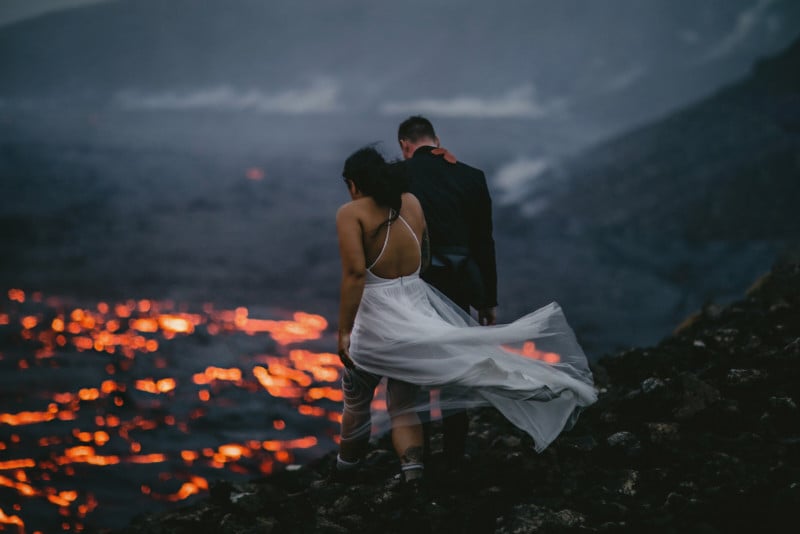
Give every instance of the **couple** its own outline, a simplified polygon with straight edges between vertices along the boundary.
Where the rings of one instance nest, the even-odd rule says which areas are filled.
[[[387,405],[392,424],[392,440],[406,481],[421,480],[427,441],[422,422],[432,407],[430,391],[439,391],[437,405],[444,415],[445,455],[454,461],[462,456],[467,425],[465,408],[491,405],[534,439],[536,451],[542,451],[564,428],[572,425],[581,409],[597,400],[586,359],[557,303],[552,303],[507,325],[495,325],[496,277],[490,200],[483,172],[455,161],[455,157],[442,148],[429,120],[415,115],[399,125],[398,138],[405,162],[390,164],[372,147],[362,148],[347,159],[342,173],[352,200],[337,211],[336,222],[342,266],[338,353],[345,367],[342,382],[344,397],[340,450],[336,460],[338,472],[352,471],[364,456],[371,429],[370,406],[380,377],[387,377]],[[547,362],[522,356],[508,347],[534,340],[538,350],[550,354]],[[478,309],[478,323],[469,314],[470,304]]]

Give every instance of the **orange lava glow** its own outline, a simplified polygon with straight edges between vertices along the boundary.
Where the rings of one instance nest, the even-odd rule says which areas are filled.
[[[343,402],[343,393],[340,389],[329,387],[317,387],[308,389],[306,396],[312,400],[317,400],[325,398],[337,402]]]
[[[55,404],[51,404],[47,411],[42,412],[26,411],[15,414],[0,414],[0,423],[15,426],[33,424],[50,421],[56,418],[58,414],[58,409]]]
[[[247,169],[245,174],[247,178],[251,180],[256,181],[262,180],[265,176],[264,170],[258,167],[252,167]]]
[[[26,458],[25,459],[9,460],[11,461],[0,462],[0,471],[14,469],[19,469],[26,468],[35,467],[36,463],[32,459]]]
[[[188,462],[192,462],[198,459],[199,458],[199,454],[197,452],[189,450],[183,450],[185,451],[181,451],[181,456],[184,461]]]
[[[236,382],[241,381],[242,377],[241,370],[236,368],[227,369],[210,366],[202,373],[198,373],[193,376],[193,380],[195,384],[202,385],[209,384],[215,380],[230,381]]]
[[[121,459],[117,456],[106,456],[96,455],[94,447],[88,446],[77,446],[65,450],[63,456],[56,458],[56,462],[60,465],[72,463],[84,463],[101,466],[119,464]]]
[[[133,320],[129,324],[131,328],[140,332],[151,333],[157,332],[159,328],[159,322],[157,318],[142,318]]]
[[[302,396],[303,392],[302,388],[293,386],[291,381],[287,378],[278,376],[279,377],[272,376],[268,370],[260,366],[253,367],[253,374],[261,385],[265,389],[274,397],[293,398],[298,398]]]
[[[290,350],[289,359],[294,365],[296,369],[311,372],[315,380],[319,381],[332,382],[337,381],[342,367],[341,361],[338,355],[330,353],[315,353],[307,350],[299,349]]]
[[[100,391],[96,388],[83,388],[78,391],[78,396],[81,400],[88,401],[97,400],[100,396]]]
[[[158,323],[161,329],[169,332],[189,334],[193,333],[196,325],[201,323],[201,317],[198,315],[161,315],[158,319]]]
[[[546,363],[552,364],[559,363],[561,359],[557,353],[540,351],[536,347],[534,342],[530,341],[526,341],[521,349],[511,348],[513,347],[503,346],[503,349],[509,352],[521,355],[530,358],[543,361]]]
[[[297,311],[293,316],[294,321],[283,321],[252,319],[248,318],[246,309],[240,308],[234,323],[243,331],[251,335],[260,332],[268,332],[274,340],[283,345],[320,338],[322,333],[327,328],[328,322],[321,316]]]
[[[176,385],[176,381],[171,378],[167,378],[156,381],[152,379],[146,379],[136,380],[135,385],[136,389],[155,394],[167,393],[175,389]]]
[[[192,476],[190,482],[185,482],[177,492],[169,495],[161,496],[165,500],[173,502],[184,500],[191,496],[199,493],[208,490],[208,482],[204,478],[197,476]]]
[[[126,461],[131,463],[138,464],[144,464],[161,463],[166,461],[167,459],[166,455],[158,453],[152,453],[154,454],[138,455],[132,456],[126,459]]]
[[[21,481],[18,482],[13,480],[6,477],[0,476],[0,486],[4,486],[9,488],[16,489],[20,495],[28,497],[37,496],[41,493],[30,485]]]
[[[303,372],[295,369],[280,362],[276,359],[272,359],[272,363],[269,364],[268,369],[270,375],[278,377],[283,377],[294,382],[301,387],[307,387],[312,384],[312,380]]]
[[[4,524],[13,525],[18,527],[20,532],[24,532],[24,524],[23,520],[19,517],[15,515],[7,515],[0,507],[0,524]]]
[[[238,444],[227,444],[219,447],[217,455],[215,455],[215,459],[218,455],[226,460],[237,460],[244,456],[251,456],[251,451],[247,448]]]
[[[6,369],[21,376],[19,391],[33,384],[38,390],[20,396],[14,412],[0,413],[0,429],[20,428],[0,442],[0,485],[4,491],[37,502],[29,507],[19,502],[0,508],[0,532],[10,529],[29,530],[84,530],[83,518],[101,505],[87,488],[107,470],[131,476],[137,497],[175,503],[208,491],[208,481],[192,472],[211,468],[244,475],[269,474],[287,464],[309,458],[316,450],[337,443],[332,426],[341,420],[341,362],[335,354],[290,345],[321,339],[329,325],[323,316],[299,311],[279,319],[253,316],[248,308],[217,309],[211,304],[203,304],[201,313],[187,313],[192,307],[168,300],[143,299],[78,305],[12,288],[0,317],[0,325],[10,326],[19,342],[0,354]],[[275,402],[279,409],[261,426],[253,426],[251,439],[237,443],[213,441],[221,435],[214,427],[220,409],[234,413],[240,404],[250,411],[252,403]],[[217,336],[268,336],[272,339],[243,340],[251,352],[228,357],[230,345],[208,338]],[[66,377],[58,389],[39,388],[37,370]],[[304,418],[317,418],[310,428],[331,427],[314,436],[297,437],[296,428],[305,428]],[[43,507],[52,511],[51,527],[40,528],[35,524]],[[193,338],[197,343],[176,341],[182,338]],[[156,463],[153,468],[130,467]],[[73,480],[76,487],[59,486]]]
[[[262,442],[262,447],[268,451],[278,451],[286,449],[301,449],[310,448],[316,446],[318,442],[317,438],[313,436],[308,436],[306,437],[293,440],[284,441],[270,440]]]

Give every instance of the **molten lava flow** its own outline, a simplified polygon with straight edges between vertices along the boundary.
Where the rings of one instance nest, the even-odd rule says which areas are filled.
[[[158,453],[152,453],[154,454],[138,455],[131,456],[126,459],[126,462],[137,464],[144,464],[161,463],[167,461],[166,455]]]
[[[340,358],[336,354],[328,353],[315,353],[307,350],[299,349],[295,349],[290,351],[289,359],[298,370],[310,372],[317,381],[333,382],[339,379],[342,366]]]
[[[222,445],[218,448],[219,453],[226,458],[236,460],[244,456],[250,456],[251,454],[249,449],[241,445],[237,444],[228,444]]]
[[[120,458],[114,455],[106,456],[96,455],[94,447],[88,446],[77,446],[65,450],[63,456],[55,458],[58,465],[63,465],[71,463],[85,463],[99,466],[112,465],[120,463]]]
[[[282,363],[276,359],[272,359],[272,361],[268,366],[269,374],[273,376],[284,377],[294,382],[303,387],[307,387],[311,385],[312,381],[304,372],[296,370],[293,368]]]
[[[304,449],[313,447],[317,445],[317,438],[313,436],[308,436],[306,437],[288,441],[270,440],[262,442],[263,449],[269,451],[279,451],[287,449]]]
[[[141,318],[130,321],[129,327],[140,332],[150,333],[154,333],[158,331],[159,327],[159,322],[157,318]]]
[[[174,379],[170,378],[166,378],[155,381],[152,379],[142,379],[135,382],[136,389],[154,394],[167,393],[175,389],[176,383]]]
[[[273,377],[268,370],[260,366],[253,367],[253,374],[261,385],[265,389],[274,397],[291,398],[301,398],[303,394],[303,389],[299,387],[294,387],[289,379],[282,377]]]
[[[20,412],[16,414],[0,414],[0,423],[15,426],[32,424],[50,421],[56,418],[57,411],[49,410],[45,412],[32,412],[30,411]]]
[[[19,528],[19,532],[24,532],[24,528],[25,524],[21,518],[15,515],[8,516],[0,507],[0,524],[5,524],[17,526]]]
[[[209,384],[215,380],[230,381],[236,382],[241,381],[242,377],[241,370],[236,368],[227,369],[210,366],[202,373],[193,374],[193,380],[195,384],[202,385]]]
[[[264,170],[258,167],[251,167],[246,170],[245,174],[247,178],[251,180],[256,181],[262,180],[265,176]]]
[[[281,418],[268,419],[268,427],[257,430],[278,434],[288,431],[303,417],[318,418],[310,423],[322,427],[341,421],[341,413],[323,407],[343,400],[338,386],[342,367],[337,355],[284,346],[321,338],[329,324],[323,317],[299,311],[282,320],[253,317],[246,307],[218,311],[209,303],[198,313],[186,313],[187,307],[172,302],[147,299],[84,306],[68,305],[59,299],[12,289],[0,319],[0,325],[12,325],[19,343],[0,355],[0,361],[15,357],[6,368],[31,382],[33,370],[58,368],[71,358],[79,359],[80,380],[91,379],[94,383],[73,383],[71,390],[32,391],[12,413],[0,413],[0,427],[20,427],[19,432],[0,442],[4,457],[0,464],[0,473],[14,475],[0,478],[0,485],[53,510],[52,515],[63,530],[82,531],[83,525],[79,521],[101,505],[86,489],[95,476],[114,465],[161,464],[158,481],[179,480],[180,484],[160,493],[149,469],[127,469],[135,488],[154,499],[175,502],[208,490],[207,482],[191,472],[209,467],[244,474],[271,474],[276,466],[293,462],[300,451],[328,445],[337,438],[309,436],[282,440],[270,434],[238,443],[210,443],[194,451],[178,446],[191,434],[190,443],[218,438],[205,419],[219,407],[225,410],[247,405],[246,395],[259,395],[257,402],[275,403]],[[278,344],[275,354],[246,354],[247,360],[214,360],[229,367],[213,366],[200,350],[196,359],[190,342],[173,351],[172,340],[197,336],[202,345],[221,346],[208,338],[221,335],[242,337],[267,334]],[[5,524],[21,527],[27,519],[16,503],[8,516],[0,508],[0,532]],[[48,481],[75,480],[80,486],[75,489],[48,486]],[[127,395],[134,390],[154,395]],[[154,443],[164,448],[151,450]]]
[[[14,469],[19,469],[26,468],[35,467],[36,464],[33,459],[26,458],[24,459],[19,459],[0,462],[0,471]]]
[[[280,321],[248,318],[248,309],[239,307],[234,314],[233,321],[236,328],[245,332],[250,335],[261,332],[266,332],[281,345],[316,339],[320,338],[328,323],[322,316],[298,312],[294,314],[292,321]],[[230,320],[229,316],[222,315],[226,319]]]
[[[184,500],[192,495],[198,494],[202,491],[207,491],[209,486],[207,480],[198,476],[191,476],[189,482],[183,483],[180,489],[176,493],[167,495],[156,495],[154,497],[173,502]]]
[[[306,394],[307,399],[316,400],[325,398],[337,402],[343,402],[343,394],[341,389],[326,387],[315,387],[308,390]]]
[[[161,315],[158,320],[159,325],[162,330],[177,333],[190,334],[194,332],[195,325],[201,324],[201,318],[197,315]]]
[[[19,481],[19,482],[0,475],[0,486],[4,486],[9,488],[16,489],[20,495],[27,497],[39,496],[41,492],[37,490],[30,485],[26,483]]]

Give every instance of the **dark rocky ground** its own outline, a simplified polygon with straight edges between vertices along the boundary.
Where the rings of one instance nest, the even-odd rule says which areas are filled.
[[[369,466],[353,484],[327,481],[333,454],[294,472],[285,472],[245,484],[217,483],[207,500],[181,509],[138,518],[122,534],[337,532],[640,532],[778,532],[793,524],[800,502],[800,270],[797,256],[780,262],[748,292],[746,298],[725,308],[709,305],[678,328],[675,334],[655,347],[634,350],[600,360],[595,367],[596,382],[601,391],[599,402],[583,414],[577,426],[539,455],[532,450],[532,440],[490,409],[473,413],[468,447],[471,456],[462,470],[447,471],[434,459],[427,468],[430,502],[421,504],[406,493],[395,475],[399,468],[387,440],[376,442],[369,456]]]

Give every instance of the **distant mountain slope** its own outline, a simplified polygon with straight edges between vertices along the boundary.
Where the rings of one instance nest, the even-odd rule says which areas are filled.
[[[503,240],[499,249],[529,250],[536,258],[505,273],[515,296],[524,285],[544,299],[565,299],[568,317],[571,307],[581,319],[577,327],[591,343],[594,333],[614,329],[626,333],[619,337],[635,343],[653,342],[704,302],[727,299],[744,289],[754,276],[767,269],[777,254],[800,243],[800,127],[800,39],[780,55],[760,62],[748,78],[678,113],[600,145],[567,162],[539,180],[556,184],[546,206],[533,217],[522,216],[526,204],[542,201],[535,193],[520,202],[523,209],[502,211],[497,218],[501,235],[517,237]]]
[[[567,166],[567,178],[574,185],[551,205],[551,214],[569,209],[581,215],[577,218],[588,228],[656,236],[667,232],[693,240],[728,239],[780,239],[800,236],[800,217],[793,217],[800,193],[800,44],[800,39],[776,58],[761,61],[747,79],[669,117],[598,146]]]

